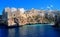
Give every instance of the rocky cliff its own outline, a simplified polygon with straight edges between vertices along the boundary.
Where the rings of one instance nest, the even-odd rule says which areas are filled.
[[[49,11],[43,10],[38,10],[34,9],[28,10],[24,10],[24,8],[17,8],[19,9],[13,8],[5,8],[3,12],[3,18],[6,23],[8,26],[12,26],[16,25],[16,27],[18,23],[18,26],[25,25],[25,24],[29,24],[42,23],[48,23],[52,22],[48,20],[51,20],[48,18],[55,18],[52,16],[54,16],[52,12],[51,14],[52,11],[47,10]],[[46,13],[47,12],[49,13]],[[54,21],[54,20],[53,19],[53,21]]]

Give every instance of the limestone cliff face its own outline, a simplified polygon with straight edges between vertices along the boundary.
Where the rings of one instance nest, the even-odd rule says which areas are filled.
[[[23,8],[19,9],[21,8],[18,9],[14,8],[5,8],[3,13],[3,17],[8,26],[13,26],[18,24],[19,26],[22,25],[29,24],[30,23],[34,24],[35,23],[48,23],[48,20],[44,17],[46,17],[45,14],[46,11],[42,10],[34,10],[36,9],[28,10],[24,10]]]

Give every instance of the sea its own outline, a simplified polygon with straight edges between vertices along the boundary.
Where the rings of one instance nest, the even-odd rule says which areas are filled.
[[[48,24],[33,24],[31,25],[25,25],[21,27],[10,28],[0,27],[0,37],[60,37],[60,28],[52,27],[52,25]]]

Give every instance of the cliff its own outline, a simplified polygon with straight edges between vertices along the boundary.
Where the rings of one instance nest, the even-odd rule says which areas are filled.
[[[3,16],[2,14],[3,18],[4,22],[5,21],[7,26],[19,26],[27,24],[31,24],[40,23],[50,23],[54,22],[54,21],[55,15],[54,17],[55,13],[54,15],[55,12],[54,11],[46,10],[38,10],[34,9],[28,10],[24,10],[24,8],[17,8],[19,9],[13,8],[8,8],[10,7],[6,8],[3,10]],[[46,13],[47,12],[49,13]]]

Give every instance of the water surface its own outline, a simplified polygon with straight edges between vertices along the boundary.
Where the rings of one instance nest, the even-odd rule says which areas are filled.
[[[34,25],[26,25],[22,27],[13,28],[9,29],[5,28],[0,28],[0,37],[60,37],[60,29],[59,28],[55,28],[51,26],[46,24],[47,25],[43,24],[38,24]]]

